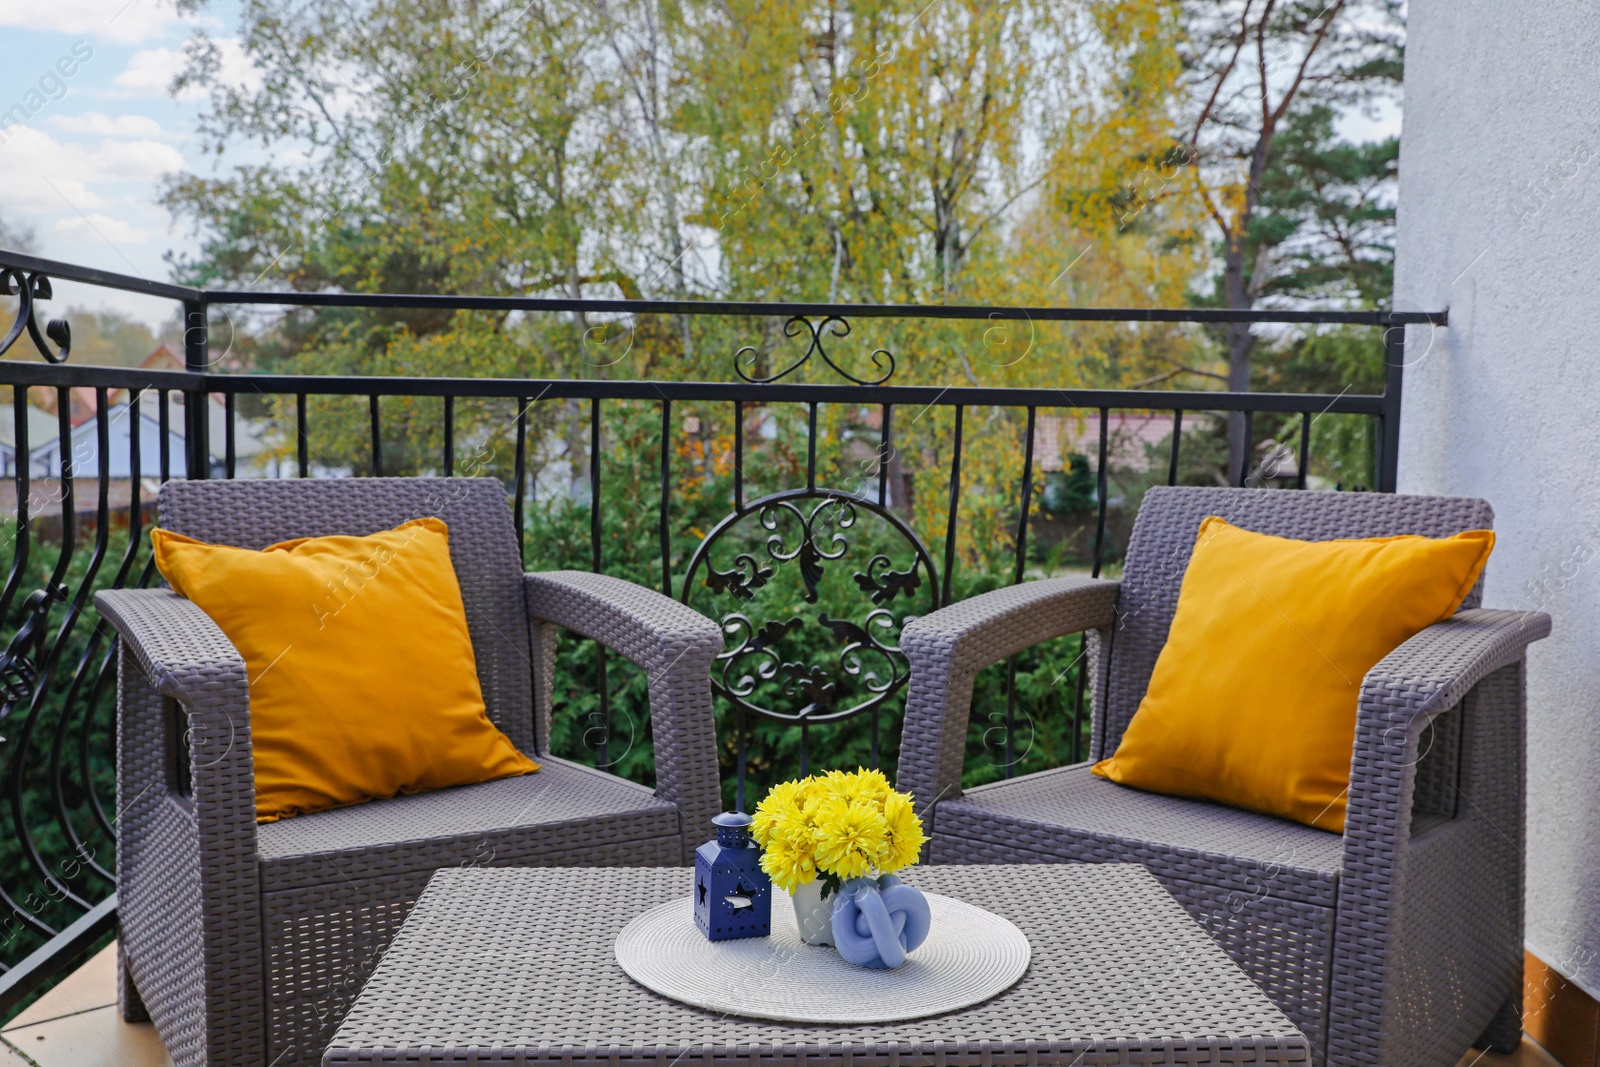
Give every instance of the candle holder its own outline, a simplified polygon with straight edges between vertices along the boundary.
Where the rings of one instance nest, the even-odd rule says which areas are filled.
[[[694,915],[701,932],[712,941],[769,936],[771,927],[771,881],[760,864],[761,850],[750,837],[751,816],[741,812],[729,812],[713,817],[717,837],[696,849]]]

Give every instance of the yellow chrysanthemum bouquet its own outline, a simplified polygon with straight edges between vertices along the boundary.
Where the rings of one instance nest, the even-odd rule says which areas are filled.
[[[775,883],[790,892],[822,875],[825,896],[842,882],[874,873],[891,873],[915,863],[926,839],[909,795],[895,791],[881,771],[860,769],[853,773],[834,771],[775,785],[757,808],[750,829],[763,851],[761,864]]]
[[[860,769],[854,772],[833,771],[775,785],[757,807],[750,832],[762,850],[761,865],[774,882],[794,897],[804,939],[813,943],[834,943],[825,930],[807,930],[807,909],[819,909],[821,900],[844,889],[853,900],[865,893],[889,893],[896,898],[922,897],[890,875],[916,862],[926,839],[910,795],[895,791],[881,771]],[[835,898],[823,912],[834,931],[848,935],[830,915],[852,901]],[[806,889],[820,880],[820,894]],[[844,942],[838,942],[841,953],[849,957]]]

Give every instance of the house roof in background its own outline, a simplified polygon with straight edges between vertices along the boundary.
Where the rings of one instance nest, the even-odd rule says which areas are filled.
[[[29,404],[27,408],[27,427],[29,451],[31,453],[56,442],[59,436],[59,424],[56,416]],[[14,404],[0,404],[0,446],[9,452],[15,452],[15,423]]]

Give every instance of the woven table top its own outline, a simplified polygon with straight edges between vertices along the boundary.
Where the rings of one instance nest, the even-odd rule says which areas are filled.
[[[985,907],[1011,920],[1027,935],[1034,954],[1019,983],[989,1001],[946,1015],[904,1022],[851,1027],[770,1023],[705,1012],[653,994],[630,980],[614,959],[614,937],[636,914],[690,891],[689,869],[448,868],[437,872],[324,1053],[324,1064],[654,1064],[754,1063],[771,1060],[870,1067],[1018,1064],[1309,1064],[1308,1042],[1143,868],[1136,865],[921,866],[906,872],[906,882]],[[751,982],[783,982],[780,974],[750,975]]]

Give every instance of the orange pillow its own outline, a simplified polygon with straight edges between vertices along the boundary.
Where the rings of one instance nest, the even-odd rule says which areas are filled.
[[[1183,579],[1169,637],[1155,664],[1149,686],[1114,755],[1094,765],[1093,773],[1122,784],[1171,795],[1204,798],[1342,833],[1344,825],[1358,700],[1363,678],[1381,659],[1427,626],[1450,618],[1476,583],[1495,542],[1491,530],[1474,530],[1443,539],[1403,536],[1359,540],[1299,541],[1246,531],[1212,515],[1201,523],[1194,551]]]
[[[158,570],[178,594],[192,600],[215,622],[246,661],[258,822],[370,800],[529,773],[539,769],[489,720],[482,697],[461,592],[449,554],[447,525],[437,518],[421,518],[370,536],[331,536],[285,541],[257,551],[210,544],[158,529],[151,533]]]

